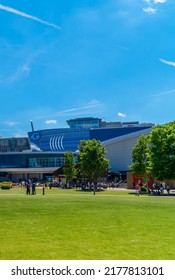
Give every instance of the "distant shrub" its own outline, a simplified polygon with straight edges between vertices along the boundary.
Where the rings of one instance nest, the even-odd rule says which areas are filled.
[[[6,190],[11,188],[11,186],[7,185],[1,185],[1,189]]]
[[[12,186],[12,182],[10,181],[2,181],[4,182],[0,182],[0,185],[1,189],[10,189]]]

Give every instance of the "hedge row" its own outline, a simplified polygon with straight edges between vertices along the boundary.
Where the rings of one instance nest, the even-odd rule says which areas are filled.
[[[7,185],[3,185],[2,184],[1,189],[8,190],[6,189],[11,189],[11,186]]]

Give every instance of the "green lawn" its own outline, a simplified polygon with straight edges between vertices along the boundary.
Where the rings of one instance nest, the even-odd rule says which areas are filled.
[[[105,259],[112,260],[118,259],[125,260],[132,259],[130,260],[155,259],[160,260],[175,259],[175,197],[142,196],[138,197],[127,192],[106,191],[93,195],[93,193],[73,190],[66,190],[52,189],[46,190],[46,195],[42,196],[42,189],[37,190],[37,196],[25,196],[25,189],[13,189],[9,190],[0,190],[0,260],[20,259],[45,260],[52,259],[61,260],[84,260],[88,259],[93,260],[101,260]]]

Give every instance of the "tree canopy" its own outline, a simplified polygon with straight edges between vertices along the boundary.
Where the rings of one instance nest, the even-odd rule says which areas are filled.
[[[79,153],[77,158],[78,160],[78,165],[81,175],[94,181],[104,172],[107,172],[109,167],[109,161],[105,156],[106,152],[106,148],[98,141],[93,139],[94,140],[84,140],[80,141],[79,149]]]
[[[149,174],[153,177],[160,180],[167,179],[175,179],[175,122],[171,122],[164,125],[158,125],[153,128],[149,136],[141,136],[138,141],[132,152],[133,166],[132,164],[131,169],[137,174],[145,173]]]
[[[152,175],[158,179],[162,180],[163,179],[171,179],[175,178],[175,122],[171,122],[161,126],[161,125],[155,126],[151,133],[151,134],[150,157],[148,169],[148,170]]]
[[[65,164],[64,168],[64,172],[66,179],[68,182],[72,180],[73,179],[75,179],[77,174],[77,170],[76,165],[74,161],[74,156],[72,152],[66,152],[65,155],[64,164]]]
[[[149,145],[150,137],[148,136],[144,136],[142,135],[138,140],[138,141],[134,148],[133,147],[132,155],[132,159],[134,164],[130,166],[131,170],[136,174],[138,175],[142,175],[147,173],[147,169],[149,157],[149,148],[148,143]]]

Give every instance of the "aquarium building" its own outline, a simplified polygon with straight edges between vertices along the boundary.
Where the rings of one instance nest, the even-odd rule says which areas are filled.
[[[28,138],[16,138],[16,147],[13,151],[8,147],[11,139],[3,138],[0,139],[0,180],[8,180],[18,181],[19,179],[26,180],[30,178],[35,178],[40,181],[59,172],[59,170],[64,164],[64,156],[65,152],[70,151],[76,156],[78,152],[78,148],[81,140],[97,139],[106,147],[107,152],[106,156],[109,160],[110,164],[110,172],[119,172],[124,175],[129,169],[129,167],[132,163],[132,150],[140,136],[149,134],[152,130],[153,124],[141,124],[138,122],[105,122],[98,118],[90,118],[82,118],[72,119],[67,121],[69,127],[64,128],[37,130],[32,129],[28,134]],[[1,141],[5,142],[7,147],[5,148],[1,145]],[[23,142],[23,146],[18,144]]]

